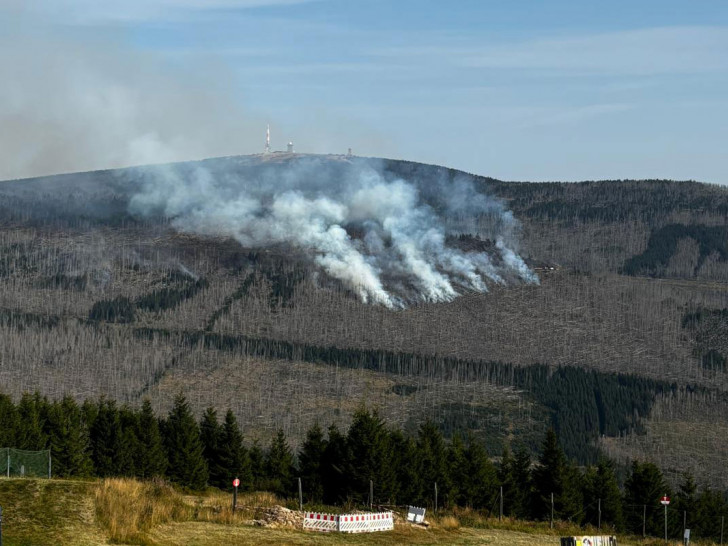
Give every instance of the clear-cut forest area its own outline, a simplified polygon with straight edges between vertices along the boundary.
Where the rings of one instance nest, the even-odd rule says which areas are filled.
[[[302,156],[296,159],[223,158],[198,162],[0,182],[0,389],[18,401],[23,392],[38,392],[56,400],[68,394],[79,401],[103,396],[137,408],[148,397],[156,413],[167,413],[176,395],[183,393],[198,417],[207,406],[233,411],[246,437],[268,443],[280,427],[295,448],[313,423],[347,425],[358,407],[377,408],[384,420],[411,433],[430,418],[448,438],[467,431],[484,441],[491,457],[523,445],[536,452],[549,426],[554,428],[568,456],[581,464],[595,463],[600,450],[625,465],[634,458],[654,462],[675,482],[688,471],[703,485],[727,488],[728,449],[723,441],[728,430],[728,190],[719,186],[662,180],[567,183],[504,182],[439,167],[399,161]],[[388,270],[381,277],[402,298],[397,306],[366,302],[352,285],[330,275],[308,250],[280,241],[245,245],[238,236],[217,233],[214,225],[185,223],[168,207],[133,207],[163,177],[165,198],[173,201],[180,184],[203,173],[212,180],[284,181],[298,162],[307,162],[307,177],[321,173],[346,185],[348,169],[372,164],[386,181],[406,180],[427,196],[434,184],[446,188],[465,180],[493,203],[493,213],[453,214],[429,204],[445,221],[448,248],[487,253],[502,281],[487,282],[487,292],[458,285],[458,297],[432,302]],[[506,269],[507,255],[498,245],[501,232],[538,280]],[[363,227],[353,222],[345,235],[356,241]]]

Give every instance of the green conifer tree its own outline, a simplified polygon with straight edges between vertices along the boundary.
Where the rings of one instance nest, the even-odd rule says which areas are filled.
[[[466,485],[468,504],[477,509],[493,509],[498,493],[497,472],[483,445],[471,436],[468,440],[468,444],[464,454],[468,471]]]
[[[317,422],[306,432],[306,437],[298,456],[299,464],[299,476],[301,476],[305,499],[309,502],[320,503],[323,499],[323,480],[322,467],[324,454],[327,442],[326,442],[323,431]]]
[[[328,437],[322,461],[323,487],[324,503],[329,504],[336,504],[346,501],[352,491],[350,467],[351,457],[346,438],[333,423],[328,430]]]
[[[220,465],[224,472],[224,485],[218,486],[227,489],[232,489],[232,479],[236,477],[241,480],[240,489],[244,491],[249,491],[253,489],[254,481],[249,454],[243,444],[243,436],[233,412],[228,410],[221,428],[219,440]]]
[[[209,473],[209,484],[215,487],[224,488],[229,477],[230,470],[224,467],[221,460],[220,443],[221,428],[219,424],[216,410],[209,406],[204,413],[200,422],[200,437],[203,447],[203,456],[206,461]]]
[[[53,475],[60,477],[78,476],[83,477],[93,475],[93,464],[91,460],[89,435],[80,408],[73,398],[66,395],[61,402],[57,401],[50,404],[46,423],[53,465]]]
[[[42,406],[41,399],[39,394],[31,395],[28,393],[24,393],[21,398],[17,407],[16,447],[20,449],[29,450],[42,450],[47,448],[47,437],[44,432],[44,424],[41,413]]]
[[[164,427],[164,439],[169,465],[166,473],[172,481],[186,487],[196,490],[201,490],[206,487],[208,478],[208,469],[203,454],[203,447],[200,437],[199,428],[184,396],[179,393],[175,400]]]
[[[250,449],[249,454],[251,472],[252,476],[253,490],[262,490],[266,484],[265,456],[261,448],[257,439],[255,439]]]
[[[393,453],[393,463],[396,473],[398,485],[397,490],[397,504],[403,504],[421,506],[425,504],[423,486],[421,478],[420,458],[417,451],[417,444],[412,437],[404,435],[401,430],[395,430],[390,433]]]
[[[645,507],[647,512],[646,525],[646,533],[650,536],[664,536],[664,515],[660,500],[663,495],[671,496],[671,491],[658,467],[652,463],[642,463],[634,461],[631,468],[631,473],[625,484],[623,509],[627,531],[636,535],[642,535],[643,513]]]
[[[419,428],[417,439],[418,452],[421,458],[422,479],[425,496],[429,497],[429,491],[433,491],[437,483],[439,499],[448,500],[450,496],[450,484],[449,479],[446,447],[442,434],[439,429],[434,423],[428,421]]]
[[[293,454],[288,444],[283,430],[279,429],[272,441],[269,449],[266,455],[265,463],[266,475],[268,482],[268,488],[277,495],[286,498],[291,496],[293,491],[292,485],[294,472],[295,472]]]
[[[138,449],[135,461],[135,466],[137,475],[143,478],[161,477],[165,474],[168,462],[166,452],[164,448],[161,434],[159,428],[158,420],[154,414],[150,401],[145,399],[138,415],[136,435],[138,439]]]
[[[369,501],[370,479],[373,483],[374,493],[374,502],[389,503],[397,496],[397,483],[393,460],[391,439],[383,421],[376,411],[370,412],[362,408],[354,414],[352,423],[347,435],[347,446],[352,457],[350,467],[350,493],[358,502],[365,503]]]
[[[534,511],[535,516],[540,519],[549,519],[551,515],[551,495],[553,494],[554,519],[569,519],[578,523],[581,510],[582,502],[578,471],[568,463],[554,431],[550,429],[547,433],[539,460],[539,464],[533,473],[535,490],[536,491]]]
[[[18,417],[16,407],[11,398],[7,395],[0,393],[0,424],[0,447],[17,447],[16,434]]]
[[[584,502],[585,523],[598,526],[600,519],[599,509],[601,508],[601,528],[610,527],[618,532],[622,532],[624,528],[624,523],[622,505],[622,496],[620,491],[612,462],[602,457],[596,466],[588,469],[584,478],[584,492],[583,496]]]
[[[90,429],[90,442],[92,458],[96,475],[102,477],[117,476],[122,474],[120,462],[124,459],[122,452],[124,447],[119,412],[115,402],[100,399],[97,406],[97,415]]]
[[[472,506],[472,500],[470,497],[469,485],[470,479],[469,473],[470,469],[466,455],[466,448],[459,433],[455,434],[447,450],[448,470],[448,481],[451,485],[450,490],[449,504],[461,506]],[[433,491],[428,491],[428,498],[424,501],[431,505],[434,501],[433,496]]]

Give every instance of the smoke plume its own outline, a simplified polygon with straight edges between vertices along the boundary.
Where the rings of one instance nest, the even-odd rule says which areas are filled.
[[[167,167],[146,178],[142,188],[130,201],[130,212],[140,215],[163,215],[172,219],[173,226],[181,231],[214,236],[231,236],[250,249],[284,244],[307,252],[318,266],[356,292],[363,301],[399,308],[413,301],[446,302],[466,291],[486,292],[488,285],[510,282],[539,282],[515,250],[517,223],[499,202],[478,191],[472,178],[464,175],[449,179],[435,168],[405,177],[386,171],[382,162],[371,160],[331,160],[308,155],[282,161],[259,160],[253,169],[208,169],[201,166]],[[458,238],[469,237],[481,246],[491,243],[491,248],[468,249],[457,246]]]

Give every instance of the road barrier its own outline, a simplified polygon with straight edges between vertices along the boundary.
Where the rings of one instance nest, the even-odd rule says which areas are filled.
[[[561,546],[617,546],[617,539],[613,536],[580,536],[576,537],[561,537]]]
[[[306,512],[304,518],[303,529],[325,532],[360,533],[386,531],[392,530],[394,526],[393,512],[389,512],[333,515],[329,514],[310,512]]]

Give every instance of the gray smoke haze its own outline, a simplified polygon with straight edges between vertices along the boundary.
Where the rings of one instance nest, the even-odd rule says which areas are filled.
[[[26,20],[21,13],[14,13],[0,6],[0,49],[0,180],[154,163],[159,163],[249,152],[260,148],[266,121],[241,110],[240,97],[231,96],[230,71],[214,62],[198,61],[193,70],[184,63],[174,63],[153,54],[135,50],[124,36],[100,35],[89,29],[76,29],[72,35],[53,26]]]
[[[259,248],[283,244],[307,251],[324,271],[356,292],[363,301],[381,304],[391,308],[404,306],[413,300],[435,302],[451,301],[463,291],[485,292],[489,283],[503,284],[509,281],[534,283],[539,281],[513,248],[517,223],[499,202],[477,191],[472,179],[464,175],[453,180],[434,178],[406,180],[400,177],[386,175],[378,162],[370,160],[337,161],[304,156],[282,162],[274,161],[275,167],[250,176],[227,172],[212,172],[198,166],[183,174],[171,167],[146,180],[144,188],[130,199],[130,212],[140,215],[163,215],[172,218],[173,227],[181,231],[206,235],[233,237],[245,247]],[[463,250],[448,244],[448,236],[470,233],[495,241],[492,252]],[[472,224],[473,219],[480,220],[480,227]],[[472,230],[462,230],[470,221]]]

